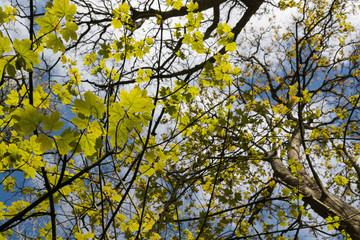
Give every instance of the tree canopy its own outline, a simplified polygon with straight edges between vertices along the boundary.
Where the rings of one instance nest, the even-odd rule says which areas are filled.
[[[193,0],[122,0],[64,0],[36,1],[8,0],[0,4],[0,157],[0,239],[262,239],[360,239],[360,167],[358,163],[360,152],[359,108],[360,74],[360,28],[358,20],[360,5],[358,0]]]

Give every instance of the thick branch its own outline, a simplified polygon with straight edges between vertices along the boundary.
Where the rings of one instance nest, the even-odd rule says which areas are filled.
[[[143,18],[156,17],[156,15],[161,15],[163,20],[174,17],[184,16],[188,13],[187,8],[185,5],[178,10],[176,9],[169,10],[171,11],[162,12],[159,10],[151,9],[147,11],[137,11],[136,9],[132,9],[132,20],[135,21],[135,20]],[[195,12],[199,12],[218,6],[227,1],[228,0],[198,0],[197,2],[199,7],[198,8]]]
[[[288,169],[274,151],[271,151],[265,158],[271,165],[274,172],[274,176],[280,179],[289,185],[299,190],[302,195],[304,195],[303,200],[306,203],[310,205],[315,212],[325,219],[329,216],[339,216],[341,220],[340,224],[340,228],[345,230],[353,239],[360,239],[360,211],[329,192],[326,189],[325,192],[320,190],[320,189],[306,172],[304,168],[298,171],[296,176],[292,173]],[[293,158],[299,155],[292,150],[288,152],[289,158]]]

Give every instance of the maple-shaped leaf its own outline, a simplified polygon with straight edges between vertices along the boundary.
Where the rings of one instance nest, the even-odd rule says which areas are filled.
[[[5,101],[5,104],[10,105],[16,106],[19,102],[19,92],[14,90],[11,90],[10,93],[7,94],[7,97]]]
[[[4,53],[4,52],[8,52],[12,50],[10,49],[12,49],[10,45],[11,44],[11,40],[10,42],[9,38],[5,37],[0,37],[0,55]]]
[[[38,138],[36,135],[32,135],[29,140],[24,140],[23,142],[25,147],[27,151],[28,152],[33,153],[39,155],[43,153],[43,151],[41,151],[41,148],[37,141],[37,137]]]
[[[21,169],[24,171],[24,178],[27,179],[30,177],[33,179],[35,178],[36,173],[37,173],[35,168],[28,166],[25,167]]]
[[[61,34],[67,43],[70,37],[72,40],[76,40],[77,38],[76,30],[78,29],[78,25],[76,23],[72,22],[66,22],[65,27],[60,30]]]
[[[96,137],[95,137],[90,134],[87,134],[81,137],[80,143],[86,157],[89,157],[97,153],[97,149],[95,148],[96,142]]]
[[[10,76],[15,77],[16,73],[16,70],[14,65],[12,64],[15,62],[9,62],[9,63],[6,68],[6,71]]]
[[[94,117],[99,119],[102,118],[102,115],[105,110],[104,104],[102,102],[101,103],[99,98],[90,91],[87,91],[84,95],[84,97],[85,101],[81,99],[77,99],[74,101],[75,105],[75,109],[77,110],[79,116],[79,113],[85,115],[83,116],[88,117],[91,115]]]
[[[65,52],[65,47],[61,39],[54,34],[48,34],[47,37],[46,43],[46,47],[53,50],[53,53],[57,53],[60,49],[61,52]]]
[[[154,173],[155,175],[155,171],[154,168],[153,168],[148,165],[143,165],[140,167],[140,171],[141,171],[143,175],[148,175],[146,176],[151,177]]]
[[[4,11],[3,10],[3,9],[0,5],[0,24],[2,24],[8,20],[9,15]]]
[[[71,119],[71,121],[77,128],[77,129],[81,130],[86,128],[89,120],[88,118],[82,118],[75,117]]]
[[[235,51],[237,47],[235,42],[230,42],[232,43],[227,43],[225,49],[227,50],[225,51],[230,51],[231,52]]]
[[[64,126],[64,122],[59,122],[60,116],[59,112],[57,111],[55,112],[54,112],[48,117],[44,117],[43,120],[43,127],[45,131],[49,131],[53,130],[56,131],[60,131],[63,126]]]
[[[120,94],[120,98],[121,100],[120,105],[127,109],[131,112],[149,112],[155,107],[153,106],[151,98],[147,96],[147,92],[146,90],[142,90],[137,86],[135,86],[129,93],[124,90],[122,90]]]
[[[43,33],[44,34],[50,33],[51,32],[55,30],[60,24],[59,20],[53,15],[48,12],[46,12],[44,16],[45,17],[40,17],[34,20],[41,27],[39,31],[39,34]]]
[[[44,115],[40,113],[39,114],[37,109],[32,106],[28,106],[24,109],[20,108],[14,111],[12,115],[15,120],[14,128],[17,130],[28,134],[36,130],[37,126],[42,120],[44,116]]]
[[[76,131],[71,131],[71,129],[69,127],[62,132],[60,136],[56,136],[54,137],[56,141],[56,146],[60,154],[64,155],[69,153],[68,152],[70,151],[74,153],[79,152],[81,149],[79,143],[78,145],[80,134],[80,133]]]
[[[49,12],[57,16],[58,17],[65,17],[66,20],[73,20],[73,16],[76,12],[76,6],[73,4],[69,5],[69,0],[54,0],[54,3]]]
[[[31,40],[27,39],[21,40],[15,39],[13,45],[14,49],[19,55],[18,59],[17,60],[17,67],[19,68],[23,67],[27,70],[29,71],[33,69],[31,65],[36,65],[40,63],[39,57],[38,53],[31,50]]]
[[[99,55],[103,56],[104,59],[109,58],[109,56],[111,52],[111,46],[109,44],[103,43],[104,44],[100,44],[101,49],[98,52]]]
[[[110,141],[113,146],[119,146],[127,142],[129,137],[128,135],[130,131],[131,130],[128,130],[127,126],[124,125],[126,124],[122,124],[114,123],[116,124],[111,124],[108,131],[108,135],[111,137]]]
[[[110,117],[110,121],[113,122],[117,122],[124,118],[125,113],[124,109],[120,104],[119,102],[115,102],[109,109]]]
[[[36,143],[40,144],[40,150],[43,152],[47,151],[45,150],[49,150],[53,149],[53,140],[49,138],[45,135],[44,134],[40,134],[39,137],[36,138]]]

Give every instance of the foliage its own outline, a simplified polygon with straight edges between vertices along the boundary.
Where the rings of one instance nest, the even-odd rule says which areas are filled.
[[[248,1],[206,0],[191,1],[171,0],[149,1],[145,0],[114,2],[110,0],[92,1],[53,0],[45,4],[31,0],[10,2],[0,7],[0,129],[0,177],[4,196],[10,199],[0,201],[0,239],[294,239],[330,237],[360,239],[360,217],[359,213],[360,169],[357,162],[360,154],[359,131],[359,91],[360,63],[359,26],[353,21],[359,13],[359,1],[327,0],[265,2],[261,0]],[[280,25],[277,15],[286,15],[288,27]]]

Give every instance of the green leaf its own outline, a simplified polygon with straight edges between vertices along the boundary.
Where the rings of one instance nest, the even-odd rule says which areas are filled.
[[[43,126],[45,131],[49,131],[53,130],[56,131],[60,131],[63,126],[64,126],[64,122],[59,122],[60,116],[59,112],[57,111],[55,112],[54,112],[48,117],[44,117],[43,122]]]
[[[4,52],[8,52],[12,50],[11,45],[10,47],[11,43],[12,42],[8,39],[10,38],[5,37],[0,37],[0,55],[4,53]]]
[[[194,3],[192,0],[188,5],[187,3],[187,11],[192,12],[198,9],[199,7],[197,2]]]
[[[92,156],[97,153],[97,149],[95,147],[96,141],[96,137],[95,137],[90,134],[83,135],[80,141],[81,147],[83,149],[84,153],[85,156],[88,157]]]
[[[138,230],[139,226],[139,224],[134,220],[132,221],[130,221],[128,228],[131,232]]]
[[[118,122],[124,118],[125,113],[124,109],[119,102],[115,102],[110,108],[109,110],[110,118],[110,122]]]
[[[40,17],[34,20],[41,27],[39,31],[39,34],[45,34],[49,33],[53,31],[60,26],[59,20],[53,15],[48,12],[46,12],[44,17]]]
[[[54,3],[49,12],[57,16],[58,17],[65,17],[66,20],[73,20],[73,16],[76,12],[76,6],[73,4],[69,5],[69,0],[54,0]]]
[[[3,9],[0,5],[0,24],[6,23],[5,22],[7,18],[8,20],[9,15],[3,11]]]
[[[280,226],[284,228],[287,226],[287,222],[280,222]]]
[[[232,43],[227,43],[225,49],[227,50],[225,51],[230,51],[231,52],[235,51],[237,47],[235,42],[230,42]]]
[[[155,171],[154,168],[153,168],[148,165],[143,165],[140,167],[140,171],[144,174],[142,175],[148,175],[146,176],[151,177],[154,173],[155,175]]]
[[[16,73],[16,71],[15,66],[11,63],[9,63],[6,68],[6,71],[10,76],[15,77]]]
[[[18,105],[19,101],[19,93],[17,91],[13,90],[11,90],[9,94],[8,94],[6,99],[5,102],[7,105],[14,106]]]
[[[100,44],[101,49],[98,52],[99,55],[103,56],[104,59],[109,58],[109,56],[111,52],[111,46],[109,44],[103,43],[104,44]]]
[[[33,179],[35,178],[36,173],[37,173],[35,168],[28,166],[24,168],[23,167],[24,173],[24,178],[26,179],[30,177]]]
[[[53,50],[53,53],[57,53],[60,49],[61,52],[65,52],[65,47],[61,39],[54,34],[49,34],[47,37],[46,43],[46,47]]]
[[[72,131],[70,130],[72,129],[68,128],[63,131],[60,136],[55,136],[56,144],[58,150],[60,154],[64,155],[69,153],[69,151],[76,153],[80,151],[81,150],[79,145],[78,145],[80,134],[80,133],[76,131]]]
[[[4,179],[2,185],[3,183],[3,191],[10,192],[14,192],[15,190],[16,183],[16,179],[13,177],[9,176]]]
[[[60,30],[61,34],[67,43],[70,37],[72,40],[77,40],[77,36],[76,31],[78,29],[78,25],[76,23],[72,22],[66,22],[65,27]]]
[[[89,120],[86,118],[82,118],[75,117],[71,119],[71,121],[77,128],[81,130],[86,128]]]
[[[345,186],[349,181],[350,180],[342,176],[338,175],[335,177],[334,176],[334,180],[338,185],[343,186]]]
[[[49,150],[53,149],[53,140],[49,138],[45,135],[44,134],[40,134],[39,137],[36,138],[36,141],[39,145],[40,143],[40,149],[42,152],[46,152],[44,151]]]
[[[147,96],[147,91],[145,90],[141,91],[141,89],[137,86],[135,86],[129,93],[124,90],[121,91],[120,96],[121,100],[120,105],[127,109],[131,112],[151,112],[151,110],[155,107],[153,106],[151,98]]]
[[[41,148],[38,143],[37,140],[38,137],[35,135],[34,135],[30,137],[30,140],[25,140],[24,143],[25,147],[28,152],[33,153],[39,155],[43,153],[43,151],[41,151]]]
[[[28,71],[32,71],[32,65],[36,65],[40,63],[39,55],[38,53],[31,50],[31,40],[27,39],[21,40],[15,39],[13,45],[15,51],[19,54],[19,58],[17,60],[20,65],[18,68],[23,67]]]
[[[37,109],[36,109],[32,106],[28,106],[24,109],[19,109],[15,110],[12,116],[16,121],[14,125],[14,128],[19,131],[22,132],[29,134],[36,130],[37,126],[42,120],[44,116],[44,115],[40,113],[39,114]]]
[[[75,109],[78,111],[78,115],[80,113],[87,117],[91,115],[94,117],[99,119],[102,118],[102,115],[105,110],[104,104],[102,102],[101,103],[99,98],[90,91],[87,91],[84,95],[85,101],[81,99],[77,99],[74,101],[75,105]]]

